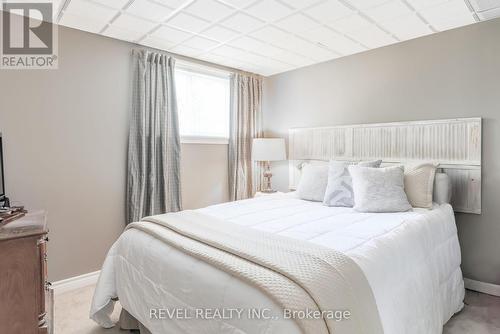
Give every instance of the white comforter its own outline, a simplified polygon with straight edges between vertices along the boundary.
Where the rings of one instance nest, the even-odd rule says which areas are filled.
[[[400,213],[358,213],[349,208],[335,208],[294,198],[292,194],[281,194],[211,206],[198,211],[203,213],[239,224],[293,238],[305,240],[344,252],[360,266],[372,288],[386,334],[438,334],[452,315],[463,307],[464,286],[460,266],[461,258],[453,212],[449,205],[435,206],[432,210],[416,209],[412,212]],[[91,317],[106,328],[112,326],[108,316],[112,305],[106,305],[110,297],[119,297],[121,304],[133,315],[154,333],[301,333],[294,322],[280,317],[276,320],[239,318],[206,320],[198,319],[181,319],[156,320],[149,317],[151,308],[256,308],[267,309],[274,314],[281,314],[278,306],[261,292],[230,275],[191,257],[137,230],[129,230],[123,234],[111,249],[103,267],[92,305]]]

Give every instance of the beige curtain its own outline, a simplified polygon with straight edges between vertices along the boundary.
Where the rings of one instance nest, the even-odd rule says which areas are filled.
[[[260,189],[262,182],[261,163],[254,163],[251,159],[251,151],[252,139],[264,136],[263,135],[261,110],[262,88],[262,78],[254,76],[239,74],[232,75],[231,94],[231,115],[230,120],[229,159],[229,194],[231,200],[238,200],[252,197],[257,190]]]

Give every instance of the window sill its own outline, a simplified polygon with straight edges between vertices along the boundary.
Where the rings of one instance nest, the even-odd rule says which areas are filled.
[[[181,139],[181,144],[209,144],[226,145],[229,143],[229,139],[227,138],[213,137],[191,136],[181,136],[180,141]]]

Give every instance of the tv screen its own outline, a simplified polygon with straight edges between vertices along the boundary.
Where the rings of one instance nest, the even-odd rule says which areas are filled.
[[[0,198],[1,198],[5,195],[4,180],[3,156],[2,137],[1,132],[0,135]]]

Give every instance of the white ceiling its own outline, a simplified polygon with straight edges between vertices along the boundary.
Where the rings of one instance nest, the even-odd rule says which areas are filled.
[[[268,76],[293,69],[422,36],[466,25],[500,16],[500,0],[55,0],[58,11],[56,20],[59,24],[180,54]]]

